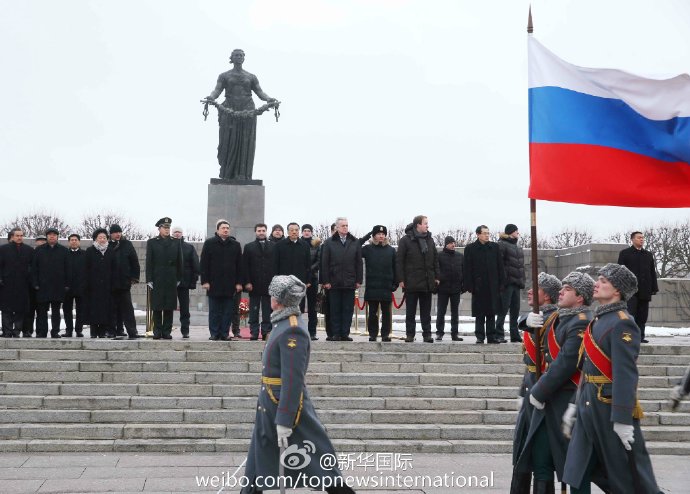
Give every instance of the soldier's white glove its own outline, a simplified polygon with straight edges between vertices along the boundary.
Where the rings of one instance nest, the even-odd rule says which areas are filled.
[[[538,314],[533,312],[529,313],[526,319],[526,323],[528,327],[535,328],[540,328],[544,325],[543,317],[543,313],[541,310]]]
[[[276,425],[278,444],[279,447],[283,447],[288,448],[288,439],[293,431],[291,428],[280,425]]]
[[[618,435],[625,449],[630,451],[634,442],[634,430],[633,425],[630,425],[614,422],[613,428],[615,433]]]
[[[516,399],[516,410],[519,411],[521,410],[523,404],[524,398],[525,397],[519,396]]]
[[[575,404],[570,403],[562,418],[562,429],[563,435],[570,440],[573,427],[575,423],[576,417],[576,412],[577,408]]]
[[[545,404],[536,399],[531,393],[530,396],[530,402],[535,408],[539,410],[543,410],[545,408]]]
[[[671,408],[674,412],[676,410],[684,396],[683,390],[681,385],[676,385],[671,391],[670,396],[671,404]]]
[[[152,291],[153,289],[153,282],[148,282],[147,285]]]

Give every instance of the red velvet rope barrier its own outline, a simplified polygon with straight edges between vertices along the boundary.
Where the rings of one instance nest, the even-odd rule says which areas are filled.
[[[400,309],[403,305],[405,302],[406,298],[406,294],[404,293],[403,292],[403,296],[400,302],[400,304],[397,303],[394,292],[392,294],[392,300],[393,304],[396,309]]]
[[[360,309],[358,310],[364,310],[364,309],[366,306],[366,301],[363,301],[362,305],[360,307],[359,302],[359,298],[357,297],[355,297],[354,301],[355,305]]]

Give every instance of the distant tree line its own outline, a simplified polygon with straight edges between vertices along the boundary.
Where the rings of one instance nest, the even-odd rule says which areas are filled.
[[[72,233],[78,234],[85,239],[90,239],[93,232],[99,228],[109,228],[113,223],[121,226],[124,236],[131,240],[145,240],[157,235],[157,231],[148,231],[142,228],[135,222],[120,214],[108,211],[95,213],[87,213],[75,224],[70,224],[61,217],[58,213],[52,212],[39,211],[17,216],[12,220],[0,225],[0,234],[4,238],[13,227],[20,227],[27,238],[34,238],[45,233],[46,229],[52,227],[57,229],[60,233],[60,238],[65,238]],[[204,240],[204,235],[198,232],[185,232],[185,239],[192,241],[199,241]]]

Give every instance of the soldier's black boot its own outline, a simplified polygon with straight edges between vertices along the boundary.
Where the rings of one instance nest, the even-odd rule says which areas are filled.
[[[533,486],[533,494],[555,494],[554,484],[552,480],[548,481],[535,479]]]
[[[511,482],[510,494],[530,494],[531,479],[532,475],[531,473],[526,473],[518,472],[514,470],[513,475]]]

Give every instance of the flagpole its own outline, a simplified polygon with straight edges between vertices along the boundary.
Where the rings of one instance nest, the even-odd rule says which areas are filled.
[[[531,246],[532,286],[533,299],[532,304],[532,311],[539,314],[538,276],[539,272],[538,265],[537,238],[536,207],[536,200],[530,198]],[[542,359],[541,344],[539,330],[537,330],[534,338],[536,350],[535,355],[536,378],[539,379],[541,372],[541,363]],[[531,10],[531,4],[529,8],[527,31],[529,37],[533,32],[533,24]]]

